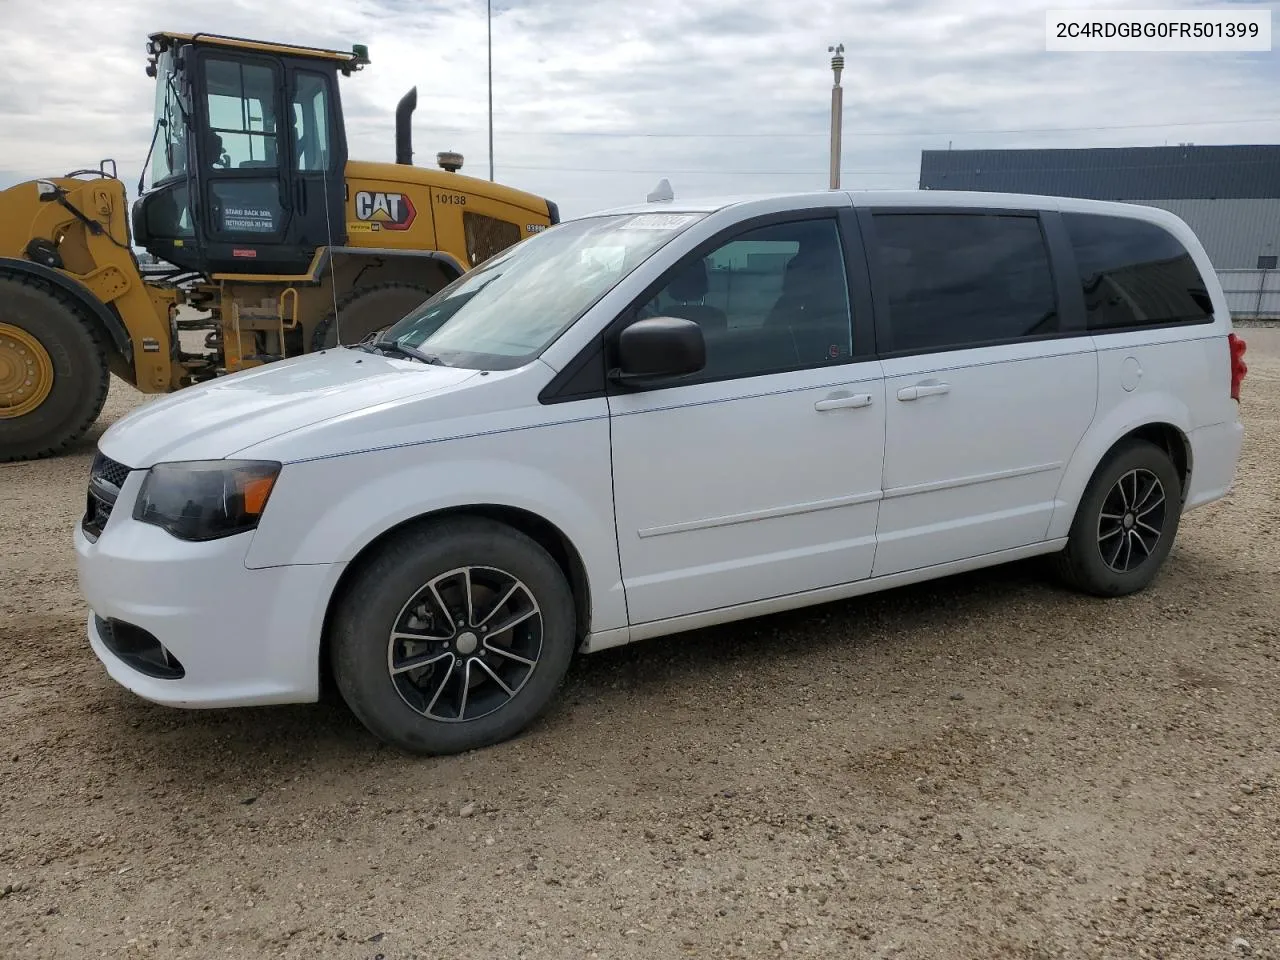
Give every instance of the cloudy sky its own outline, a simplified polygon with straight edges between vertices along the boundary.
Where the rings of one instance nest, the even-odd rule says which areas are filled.
[[[1280,54],[1046,53],[1044,9],[1223,7],[1225,3],[1129,0],[1036,5],[1018,0],[650,0],[647,6],[610,0],[493,0],[496,178],[557,200],[566,217],[642,199],[661,177],[668,177],[678,195],[825,188],[827,180],[831,43],[846,44],[844,186],[859,188],[916,187],[920,149],[1276,142],[1280,137]],[[483,0],[70,0],[43,6],[32,0],[0,0],[0,186],[115,159],[133,195],[151,134],[153,83],[143,74],[146,33],[157,30],[206,31],[341,48],[367,43],[373,64],[343,87],[352,157],[392,161],[395,102],[411,85],[420,88],[414,139],[419,163],[432,163],[438,149],[462,151],[467,173],[487,177],[485,5]],[[1238,7],[1267,9],[1268,3],[1239,2]]]

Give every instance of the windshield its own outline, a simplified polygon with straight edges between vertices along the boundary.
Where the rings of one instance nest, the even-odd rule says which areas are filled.
[[[153,131],[156,135],[151,164],[151,181],[152,185],[176,174],[184,174],[186,169],[185,128],[182,109],[179,103],[177,79],[174,75],[173,51],[165,51],[157,60]]]
[[[704,215],[663,213],[597,217],[563,223],[510,248],[455,281],[389,329],[385,336],[451,365],[484,369],[511,369],[533,360],[600,298],[664,244]]]

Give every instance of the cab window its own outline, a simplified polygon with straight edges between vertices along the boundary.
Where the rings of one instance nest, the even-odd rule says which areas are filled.
[[[296,169],[302,172],[324,171],[329,169],[330,158],[329,106],[328,81],[324,76],[310,73],[298,73],[292,103],[292,117],[294,145],[294,164]]]
[[[209,165],[217,169],[274,168],[278,162],[277,125],[275,110],[276,72],[271,66],[212,58],[205,62],[209,142],[205,152]]]

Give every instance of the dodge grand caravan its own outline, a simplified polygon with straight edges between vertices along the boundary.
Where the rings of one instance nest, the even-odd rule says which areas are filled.
[[[315,701],[326,673],[373,734],[410,752],[449,753],[495,743],[521,731],[552,702],[574,653],[841,598],[1035,555],[1049,555],[1074,587],[1109,598],[1145,588],[1169,555],[1183,512],[1222,497],[1232,484],[1243,439],[1236,406],[1245,367],[1220,286],[1200,242],[1180,219],[1155,208],[1017,195],[828,192],[721,202],[648,204],[564,222],[482,264],[373,339],[222,378],[144,405],[102,435],[75,541],[91,646],[116,681],[148,700],[189,708]]]

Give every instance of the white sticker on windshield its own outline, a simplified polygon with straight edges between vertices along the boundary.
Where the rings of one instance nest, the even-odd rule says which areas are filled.
[[[695,220],[696,217],[689,215],[667,214],[644,214],[636,217],[622,226],[621,229],[649,230],[676,230]]]
[[[581,262],[586,265],[602,268],[608,271],[616,271],[621,269],[625,261],[627,248],[620,246],[586,248],[581,251]]]

